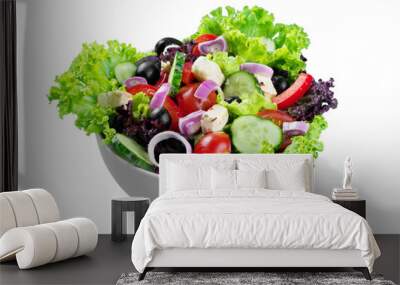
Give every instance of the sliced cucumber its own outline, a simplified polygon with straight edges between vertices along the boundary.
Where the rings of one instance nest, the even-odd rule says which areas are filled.
[[[129,78],[135,74],[137,68],[135,64],[128,62],[124,62],[126,63],[121,63],[116,66],[115,69],[115,75],[118,81],[122,84],[123,84],[125,80]]]
[[[233,121],[231,128],[232,141],[237,150],[242,153],[268,153],[268,147],[271,146],[274,150],[278,150],[282,142],[283,137],[281,128],[269,120],[263,119],[259,117],[251,115],[242,116]]]
[[[186,56],[184,53],[180,52],[176,52],[172,67],[171,68],[168,80],[168,82],[171,86],[171,90],[170,95],[173,96],[178,92],[181,84],[183,68],[185,62],[185,58]]]
[[[154,166],[153,166],[145,149],[134,140],[122,134],[116,134],[113,140],[114,149],[119,155],[132,163],[136,166],[150,171],[154,171]]]
[[[256,78],[254,75],[245,71],[239,71],[232,74],[226,79],[225,84],[223,89],[225,98],[236,97],[240,98],[241,94],[248,93],[246,94],[251,94],[255,92],[258,92],[262,94],[260,87]]]

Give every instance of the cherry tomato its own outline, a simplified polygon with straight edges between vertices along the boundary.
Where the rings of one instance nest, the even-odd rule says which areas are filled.
[[[211,107],[216,104],[216,100],[217,96],[214,91],[209,94],[207,99],[203,101],[193,96],[200,83],[194,83],[189,85],[188,85],[181,88],[176,96],[176,98],[181,116],[185,116],[190,113],[200,110],[207,110]]]
[[[295,121],[290,115],[283,111],[277,110],[263,110],[256,114],[262,118],[267,119],[268,119],[275,123],[277,125],[281,127],[284,121],[285,122],[291,122]]]
[[[222,132],[215,132],[213,133],[209,133],[200,138],[200,139],[197,143],[194,148],[194,153],[202,154],[207,153],[230,153],[231,151],[231,142],[230,138],[226,133]]]
[[[192,62],[186,62],[183,67],[182,81],[185,85],[189,85],[191,83],[195,81],[195,79],[194,75],[191,70],[192,68]]]
[[[163,106],[168,112],[171,118],[171,124],[170,129],[173,130],[178,131],[179,129],[178,124],[180,116],[179,108],[176,104],[171,98],[167,96]],[[157,88],[151,85],[145,84],[138,84],[127,90],[130,93],[134,95],[140,92],[142,92],[151,97],[152,97],[157,90]]]
[[[212,34],[203,34],[199,36],[194,40],[196,44],[203,42],[210,41],[215,39],[219,36]]]

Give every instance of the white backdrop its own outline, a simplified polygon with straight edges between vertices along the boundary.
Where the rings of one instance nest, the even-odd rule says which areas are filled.
[[[257,4],[273,12],[278,20],[287,23],[294,22],[304,27],[311,39],[311,47],[304,53],[308,60],[308,71],[317,77],[327,79],[332,75],[336,81],[336,95],[339,100],[339,107],[326,115],[330,126],[323,136],[326,149],[317,162],[317,192],[328,196],[332,188],[341,185],[343,162],[346,155],[351,155],[355,164],[354,183],[366,200],[368,220],[376,233],[400,233],[400,138],[399,132],[400,112],[400,84],[398,80],[400,61],[399,15],[400,1],[281,1],[185,1],[171,0],[167,1],[107,0],[17,0],[18,29],[18,64],[19,140],[19,176],[21,188],[40,186],[46,188],[55,195],[64,217],[85,216],[94,220],[102,233],[110,233],[110,201],[112,197],[125,195],[108,172],[100,156],[94,137],[88,137],[76,128],[71,117],[62,120],[58,118],[55,104],[48,105],[46,95],[56,74],[63,72],[80,49],[82,43],[86,41],[104,42],[110,38],[132,43],[140,49],[150,50],[157,40],[165,36],[184,37],[194,32],[202,16],[217,5],[231,5],[236,7]]]

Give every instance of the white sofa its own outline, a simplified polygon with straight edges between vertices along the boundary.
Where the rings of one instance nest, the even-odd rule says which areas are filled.
[[[62,260],[83,255],[95,249],[97,244],[98,234],[96,225],[90,220],[86,218],[76,218],[65,220],[60,220],[59,210],[53,197],[50,193],[43,189],[31,189],[29,190],[0,193],[0,262],[16,259],[20,269],[27,269]]]

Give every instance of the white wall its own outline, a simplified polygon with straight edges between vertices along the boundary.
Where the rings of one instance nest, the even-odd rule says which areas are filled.
[[[59,120],[55,105],[48,105],[46,95],[55,76],[66,69],[85,41],[104,41],[114,39],[134,43],[139,49],[151,49],[157,40],[165,36],[173,36],[181,38],[194,32],[201,16],[214,7],[216,1],[190,1],[78,0],[18,0],[18,38],[20,153],[19,175],[21,188],[39,186],[49,189],[55,196],[65,217],[86,216],[94,220],[102,233],[110,232],[110,198],[125,195],[108,172],[100,156],[94,137],[88,137],[74,126],[72,117]],[[309,58],[308,71],[325,79],[332,75],[336,80],[336,95],[339,100],[339,108],[327,114],[330,126],[323,137],[326,144],[326,150],[318,160],[318,193],[329,195],[332,188],[340,185],[342,176],[342,163],[347,154],[352,155],[355,165],[354,183],[360,190],[363,197],[367,199],[367,213],[369,221],[375,233],[400,233],[400,137],[398,133],[400,117],[400,85],[398,80],[400,63],[399,16],[400,5],[398,1],[275,1],[217,1],[235,6],[258,4],[274,12],[278,20],[301,24],[310,35],[312,43],[305,55]]]

